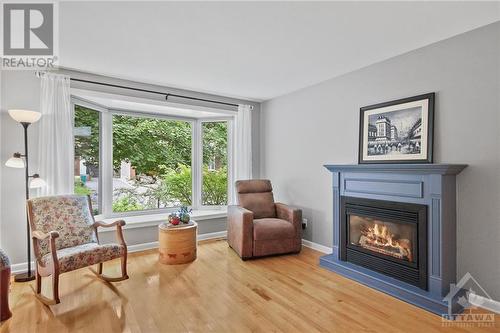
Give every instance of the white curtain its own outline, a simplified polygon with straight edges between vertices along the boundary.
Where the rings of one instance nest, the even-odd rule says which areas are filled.
[[[235,118],[234,149],[233,158],[234,162],[233,167],[233,181],[241,180],[252,179],[252,117],[251,113],[252,107],[249,105],[239,105],[237,114]],[[232,204],[237,204],[237,197],[234,188],[234,183],[233,186]]]
[[[51,73],[45,73],[41,78],[41,87],[40,110],[42,114],[39,124],[39,144],[38,155],[39,153],[38,168],[40,177],[46,181],[47,185],[41,189],[40,194],[47,195],[68,194],[73,192],[74,182],[74,150],[73,127],[73,111],[71,106],[70,87],[70,77]]]

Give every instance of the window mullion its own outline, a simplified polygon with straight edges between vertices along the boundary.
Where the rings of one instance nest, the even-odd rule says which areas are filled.
[[[227,203],[228,205],[233,204],[233,205],[237,203],[233,202],[234,193],[233,195],[234,187],[234,162],[233,158],[234,154],[234,118],[229,120],[228,121],[228,127],[227,136],[228,134],[227,143],[228,141],[227,150],[227,154],[228,176]]]
[[[202,121],[198,120],[193,123],[192,150],[192,182],[193,186],[192,191],[192,205],[194,209],[199,209],[201,206],[201,199],[202,177],[202,160],[203,162],[202,153],[202,131],[201,122]]]
[[[101,137],[100,150],[101,154],[100,158],[101,162],[101,168],[100,173],[102,193],[101,195],[102,199],[102,214],[105,216],[110,216],[113,212],[112,208],[113,196],[113,135],[112,114],[109,112],[101,112]]]

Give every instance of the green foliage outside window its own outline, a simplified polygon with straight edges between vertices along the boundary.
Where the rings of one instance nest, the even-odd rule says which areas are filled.
[[[227,122],[204,122],[203,125],[203,164],[208,166],[211,161],[215,161],[216,165],[225,166],[227,167]]]
[[[156,177],[162,175],[165,171],[174,169],[180,164],[191,165],[191,124],[187,122],[128,116],[119,116],[115,115],[113,118],[113,166],[117,171],[120,167],[121,161],[128,160],[136,170],[137,174],[144,174]]]
[[[114,201],[113,204],[113,211],[116,212],[122,212],[131,211],[142,210],[145,208],[131,195],[127,195],[122,197],[121,197]]]
[[[228,201],[227,192],[228,180],[227,175],[228,175],[226,166],[219,169],[213,171],[209,171],[205,165],[203,171],[203,185],[202,200],[204,205],[226,205]]]
[[[75,177],[74,188],[74,193],[78,195],[90,195],[92,192],[89,188],[84,185],[80,178],[81,177]]]
[[[181,163],[176,170],[169,170],[162,178],[161,184],[159,188],[162,199],[168,202],[176,202],[178,206],[192,206],[192,181],[191,168]]]
[[[74,126],[75,128],[88,127],[90,128],[90,136],[75,136],[75,156],[81,158],[86,161],[86,166],[90,168],[94,167],[96,169],[98,168],[99,160],[99,113],[77,105],[75,107],[75,117]]]

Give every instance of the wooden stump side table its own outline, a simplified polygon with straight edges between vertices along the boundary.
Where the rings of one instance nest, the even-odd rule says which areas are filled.
[[[197,222],[191,221],[193,223],[186,226],[168,227],[166,223],[159,225],[159,259],[160,263],[169,265],[176,264],[182,264],[191,262],[195,260],[197,255]]]

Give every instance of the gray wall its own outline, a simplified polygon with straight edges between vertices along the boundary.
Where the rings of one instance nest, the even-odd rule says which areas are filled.
[[[263,103],[261,117],[261,174],[272,180],[276,199],[302,207],[309,224],[304,238],[326,246],[332,247],[332,194],[330,173],[321,166],[326,163],[357,163],[359,114],[359,107],[433,91],[437,93],[435,120],[435,163],[466,163],[470,166],[458,176],[458,278],[470,271],[494,298],[500,299],[500,200],[500,107],[499,102],[500,50],[500,23],[493,24],[420,49]]]
[[[6,160],[11,157],[14,152],[24,153],[23,128],[8,115],[7,110],[13,108],[39,110],[40,84],[32,71],[3,71],[1,80],[2,80],[0,121],[1,125],[0,132],[0,164],[1,184],[0,189],[1,193],[0,212],[0,245],[9,256],[13,264],[26,261],[26,226],[24,180],[24,170],[5,167]],[[36,124],[29,127],[30,173],[34,172],[37,168],[37,140],[38,128]]]
[[[1,197],[0,206],[0,247],[4,249],[9,256],[13,264],[18,264],[26,261],[26,230],[24,188],[24,170],[5,167],[5,161],[16,151],[23,152],[23,131],[21,125],[11,119],[7,112],[8,109],[21,108],[39,110],[40,90],[40,81],[32,71],[2,71],[1,75],[0,116],[0,193]],[[152,90],[168,91],[203,98],[208,98],[235,103],[254,104],[253,117],[254,128],[253,139],[255,148],[253,161],[255,175],[259,176],[260,156],[259,147],[260,143],[259,126],[260,104],[249,101],[240,100],[163,87],[103,77],[79,72],[63,70],[63,72],[75,77],[101,81],[129,86],[134,86]],[[157,241],[158,234],[155,227],[127,229],[125,235],[128,244],[132,245]],[[37,144],[38,126],[35,122],[29,129],[30,169],[31,174],[37,170]],[[199,222],[199,234],[222,231],[226,231],[226,219],[217,219],[203,220]],[[102,241],[108,241],[114,238],[114,233],[103,233]],[[77,88],[86,88],[99,89],[100,86],[85,86],[81,84]],[[186,102],[186,99],[178,102]],[[72,87],[76,85],[72,83]]]

